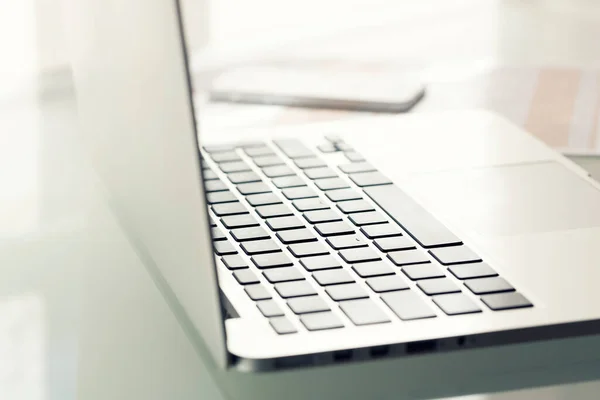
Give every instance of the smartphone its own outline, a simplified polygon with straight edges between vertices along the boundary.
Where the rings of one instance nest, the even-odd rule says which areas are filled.
[[[414,77],[392,72],[353,72],[310,69],[312,70],[270,67],[247,67],[224,72],[213,81],[209,93],[210,100],[214,102],[224,102],[273,105],[360,111],[399,113],[408,111],[424,97],[425,91],[424,85]]]

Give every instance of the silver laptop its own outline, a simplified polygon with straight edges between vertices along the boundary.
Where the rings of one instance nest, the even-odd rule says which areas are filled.
[[[239,139],[223,143],[205,143],[197,132],[178,1],[172,0],[119,2],[103,0],[75,1],[71,28],[74,74],[81,120],[94,157],[95,166],[106,187],[111,205],[145,263],[159,274],[219,366],[256,372],[469,349],[596,333],[600,314],[600,190],[584,171],[507,121],[486,112],[472,111],[371,118],[239,134]]]

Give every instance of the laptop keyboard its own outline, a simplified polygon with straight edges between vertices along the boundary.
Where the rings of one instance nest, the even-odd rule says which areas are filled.
[[[438,317],[441,313],[451,316],[533,307],[532,303],[497,273],[455,235],[349,146],[337,137],[328,137],[328,141],[313,151],[297,139],[276,140],[271,143],[256,142],[227,146],[204,146],[202,165],[209,208],[214,251],[277,333],[291,334],[303,329],[313,331],[385,323],[398,319],[404,321]],[[334,166],[328,164],[319,154],[342,153],[347,161]]]

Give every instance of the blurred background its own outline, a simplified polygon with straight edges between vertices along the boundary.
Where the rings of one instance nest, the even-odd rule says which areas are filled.
[[[594,0],[340,0],[289,2],[270,0],[239,1],[233,0],[182,0],[187,36],[191,49],[191,62],[197,88],[204,89],[215,75],[229,67],[244,65],[267,65],[335,71],[354,70],[375,74],[382,70],[406,79],[419,79],[427,85],[427,98],[414,110],[418,112],[465,108],[486,108],[502,114],[557,148],[572,153],[598,153],[600,149],[600,99],[599,92],[600,45],[600,3]],[[70,85],[67,39],[62,17],[69,12],[69,0],[22,0],[0,2],[0,48],[4,52],[0,70],[1,97],[33,83],[51,91]],[[320,119],[341,118],[343,113],[311,112],[260,107],[234,107],[211,105],[203,111],[202,124],[209,131]]]
[[[477,64],[550,65],[568,67],[598,67],[600,60],[597,40],[600,27],[597,23],[600,13],[600,4],[593,0],[371,0],[307,0],[300,2],[282,2],[274,0],[257,0],[246,2],[231,0],[183,0],[188,36],[195,55],[194,60],[198,65],[271,57],[297,59],[338,58],[346,60],[399,61],[411,65],[435,63],[441,67],[449,64],[457,66]],[[3,1],[0,5],[0,47],[5,54],[2,64],[2,72],[23,76],[36,70],[55,71],[68,65],[68,54],[61,14],[68,11],[68,2],[52,0]]]

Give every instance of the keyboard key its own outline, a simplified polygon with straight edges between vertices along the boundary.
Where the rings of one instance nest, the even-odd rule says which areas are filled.
[[[233,272],[233,275],[236,280],[242,285],[255,284],[260,282],[252,270],[248,269],[243,269],[241,270],[237,270]]]
[[[261,181],[259,175],[252,171],[247,171],[243,172],[237,172],[228,174],[228,178],[233,184],[237,184],[257,182]]]
[[[227,162],[238,161],[240,160],[240,156],[234,151],[230,151],[226,152],[222,152],[211,154],[211,158],[212,158],[214,162],[218,163]]]
[[[280,241],[284,244],[290,244],[308,242],[316,241],[317,239],[312,233],[312,232],[307,229],[293,229],[295,230],[290,230],[278,232],[276,235]]]
[[[340,250],[339,254],[346,262],[351,264],[358,263],[373,261],[381,260],[381,256],[377,252],[372,249],[368,247],[362,248],[356,248]]]
[[[466,294],[460,293],[450,294],[437,296],[433,297],[433,302],[439,307],[448,315],[456,315],[473,313],[477,313],[481,312],[481,308],[471,299]]]
[[[317,198],[311,198],[309,199],[302,199],[293,201],[292,203],[297,210],[301,212],[316,210],[321,210],[330,208],[328,204],[324,203],[321,199]]]
[[[352,268],[361,278],[367,278],[377,276],[392,275],[396,274],[393,268],[386,263],[382,261],[375,262],[370,262],[353,265]]]
[[[209,222],[211,227],[217,227],[217,225],[215,221],[214,222],[213,218],[209,218]]]
[[[222,181],[218,180],[213,180],[209,181],[206,181],[204,184],[206,193],[223,191],[227,191],[229,189],[228,188]]]
[[[329,209],[323,210],[316,210],[307,212],[303,214],[304,218],[310,223],[313,224],[329,222],[341,221],[342,219],[338,213],[333,210]]]
[[[267,280],[271,283],[276,283],[292,281],[303,280],[305,279],[303,275],[297,267],[285,267],[281,268],[277,268],[264,271],[263,274]]]
[[[382,294],[381,297],[385,304],[402,320],[410,320],[437,317],[432,308],[415,292],[410,290],[406,290],[404,291],[396,291]]]
[[[241,245],[241,247],[246,254],[251,255],[263,254],[267,253],[280,252],[281,250],[275,241],[270,239],[265,240],[260,240],[244,242]]]
[[[225,145],[221,144],[219,145],[215,145],[203,146],[203,148],[206,152],[210,154],[222,152],[230,152],[235,150],[235,147],[232,145]]]
[[[256,304],[261,313],[266,317],[274,317],[283,316],[284,314],[278,304],[273,300],[266,300],[262,301],[258,301]]]
[[[460,287],[451,280],[447,278],[442,278],[438,279],[433,279],[420,281],[417,285],[425,294],[430,295],[435,295],[453,293],[461,292]]]
[[[492,277],[490,278],[470,279],[464,283],[473,293],[478,295],[495,293],[515,291],[514,287],[511,285],[504,279],[500,277]]]
[[[306,297],[301,297],[293,298],[287,301],[289,308],[296,314],[305,314],[309,313],[325,311],[329,311],[331,309],[328,305],[323,299],[318,296],[310,296]]]
[[[336,172],[332,169],[328,167],[319,167],[321,168],[316,168],[306,169],[304,172],[307,177],[312,180],[328,178],[334,178],[338,176]]]
[[[245,214],[249,212],[244,205],[239,202],[232,202],[228,203],[216,204],[211,207],[215,215],[220,217],[225,216],[232,215]]]
[[[273,143],[288,157],[292,159],[308,157],[314,156],[314,153],[305,145],[297,139],[278,139],[273,141]]]
[[[328,248],[323,244],[319,242],[309,242],[305,243],[301,243],[289,245],[288,249],[294,256],[299,258],[304,257],[316,256],[329,254]]]
[[[353,248],[366,247],[367,245],[366,241],[361,237],[354,235],[345,235],[343,236],[336,236],[330,237],[326,239],[327,243],[335,250],[348,249]]]
[[[357,226],[362,226],[380,224],[387,223],[388,221],[386,217],[382,214],[373,210],[372,212],[368,212],[352,214],[349,217],[350,221]]]
[[[388,253],[388,257],[395,265],[400,266],[405,266],[419,264],[426,264],[431,262],[425,253],[420,250],[414,249],[416,250],[410,250],[396,251]]]
[[[241,256],[237,255],[229,255],[221,257],[221,260],[227,268],[231,270],[242,269],[248,268],[248,264],[247,263]]]
[[[350,284],[346,284],[336,285],[330,286],[326,288],[326,292],[333,300],[338,301],[342,301],[355,299],[368,298],[368,294],[365,289],[364,289],[354,282]]]
[[[412,241],[406,237],[402,236],[392,237],[375,239],[374,243],[377,248],[383,252],[398,251],[416,249],[416,247]]]
[[[272,298],[270,294],[264,286],[260,284],[253,284],[251,285],[247,285],[244,289],[245,291],[251,299],[256,301],[259,300],[265,300],[270,299]]]
[[[337,166],[341,171],[347,174],[359,173],[366,172],[372,172],[377,170],[368,162],[354,162],[352,163],[344,164]]]
[[[442,265],[450,265],[470,263],[477,262],[481,262],[481,258],[470,249],[463,245],[462,246],[446,247],[429,250],[429,253],[433,255]]]
[[[256,306],[264,316],[268,318],[273,317],[280,317],[284,315],[281,309],[274,300],[264,300],[256,302]]]
[[[399,227],[394,224],[390,223],[381,224],[365,226],[360,229],[369,239],[375,239],[387,237],[398,236],[402,236],[402,233]]]
[[[337,206],[342,212],[346,214],[355,213],[360,213],[370,211],[374,211],[375,208],[367,201],[362,199],[360,200],[355,200],[342,202],[337,204]]]
[[[346,222],[336,222],[324,223],[315,225],[315,229],[320,235],[325,237],[332,236],[340,235],[351,234],[355,232],[354,228]]]
[[[273,218],[266,220],[266,222],[270,229],[277,232],[278,231],[293,229],[304,228],[305,226],[303,222],[299,218],[295,216],[289,216],[285,217]]]
[[[441,268],[435,265],[431,264],[427,264],[423,265],[411,265],[403,267],[402,270],[411,280],[429,279],[436,278],[441,278],[445,276]]]
[[[204,181],[214,180],[219,179],[218,175],[212,170],[210,168],[203,170],[203,177]]]
[[[259,167],[266,167],[279,165],[283,165],[285,164],[283,160],[278,156],[274,155],[269,155],[265,156],[261,156],[253,158],[254,163]]]
[[[391,321],[382,309],[370,299],[364,299],[362,300],[358,300],[346,301],[340,304],[341,309],[354,324],[360,326],[390,322]]]
[[[226,228],[231,229],[247,227],[257,226],[259,225],[255,218],[248,214],[239,215],[227,216],[221,218],[221,222],[223,223]]]
[[[349,184],[341,178],[326,178],[315,181],[316,186],[321,190],[325,191],[338,189],[349,188]]]
[[[237,188],[240,193],[244,195],[249,195],[263,193],[267,193],[271,192],[271,188],[267,184],[263,182],[256,182],[254,183],[246,183],[237,185]]]
[[[220,229],[216,228],[211,228],[213,242],[214,241],[226,240],[226,236],[225,235]]]
[[[276,268],[281,267],[292,266],[293,264],[291,260],[287,255],[281,252],[259,255],[251,257],[252,262],[260,269],[271,268]]]
[[[288,334],[295,333],[298,331],[291,322],[285,317],[276,317],[274,318],[270,318],[269,323],[278,334]]]
[[[287,176],[292,176],[296,174],[289,166],[285,165],[279,165],[275,166],[271,166],[262,168],[263,173],[264,173],[267,177],[272,178]]]
[[[344,154],[349,161],[354,162],[364,162],[365,160],[365,158],[360,154],[355,151],[348,151],[344,153]]]
[[[486,295],[481,297],[481,300],[491,309],[497,311],[502,310],[531,307],[534,305],[521,294],[516,292],[511,292],[509,293],[502,293]]]
[[[341,151],[347,152],[350,151],[354,151],[352,146],[350,144],[346,143],[343,141],[339,141],[335,143],[336,147]]]
[[[206,199],[208,204],[217,204],[233,202],[237,202],[238,200],[236,196],[230,191],[224,191],[222,192],[215,192],[206,194]]]
[[[372,278],[366,280],[367,285],[376,293],[404,290],[409,289],[409,285],[407,283],[405,279],[398,275],[391,276],[384,276]]]
[[[250,166],[243,161],[236,161],[234,162],[228,162],[219,164],[219,167],[222,171],[223,172],[228,174],[231,173],[247,171],[251,171],[251,170]]]
[[[320,312],[318,313],[314,313],[303,315],[300,319],[303,325],[310,331],[315,331],[340,328],[344,326],[340,319],[332,312]]]
[[[331,255],[326,255],[322,256],[318,256],[307,258],[301,259],[300,262],[306,270],[310,272],[320,270],[332,269],[337,268],[341,268],[341,264],[336,258]]]
[[[387,185],[392,184],[391,180],[379,172],[366,172],[364,173],[358,173],[349,175],[350,179],[359,187],[367,187],[374,186]]]
[[[317,193],[312,189],[308,187],[304,186],[305,187],[290,188],[282,190],[283,195],[289,200],[293,200],[309,198],[314,198],[318,197]]]
[[[306,182],[298,176],[285,176],[283,177],[273,178],[272,182],[276,187],[280,189],[296,187],[306,186]]]
[[[268,205],[256,207],[256,211],[260,217],[264,218],[268,218],[288,216],[293,215],[293,213],[288,205],[282,204],[277,204],[273,205]]]
[[[256,206],[276,204],[282,203],[281,199],[276,195],[272,193],[265,193],[261,194],[250,195],[245,198],[252,206],[256,207]]]
[[[321,286],[325,286],[338,284],[351,283],[355,281],[348,271],[341,269],[333,269],[329,270],[317,271],[313,273],[313,277]]]
[[[310,282],[303,280],[301,281],[286,282],[275,284],[275,288],[281,297],[285,299],[295,297],[309,296],[317,294],[317,292]]]
[[[204,169],[210,169],[210,165],[207,163],[206,162],[202,157],[201,155],[201,168]]]
[[[337,202],[353,200],[357,200],[362,198],[361,194],[353,189],[337,189],[339,190],[328,191],[324,194],[332,201]]]
[[[326,167],[327,165],[324,161],[316,157],[312,157],[308,158],[302,158],[294,160],[294,162],[298,168],[302,169],[313,168],[322,167]]]
[[[438,247],[461,244],[462,242],[451,232],[428,212],[398,187],[394,185],[383,186],[368,188],[364,189],[365,193],[386,212],[394,220],[401,226],[421,245],[426,248]]]
[[[455,276],[459,279],[468,279],[488,277],[492,277],[498,275],[488,264],[484,263],[477,263],[473,264],[456,265],[449,267],[448,270]]]
[[[247,148],[244,150],[247,155],[252,158],[254,157],[263,156],[268,156],[275,155],[275,154],[272,149],[266,146],[261,146],[259,147],[255,147]]]
[[[229,241],[217,241],[213,243],[214,252],[218,255],[221,256],[228,255],[237,254],[238,252]]]
[[[231,230],[230,233],[234,239],[238,242],[243,242],[247,241],[258,240],[269,239],[270,237],[269,233],[261,227],[251,227],[249,228],[240,228]]]

